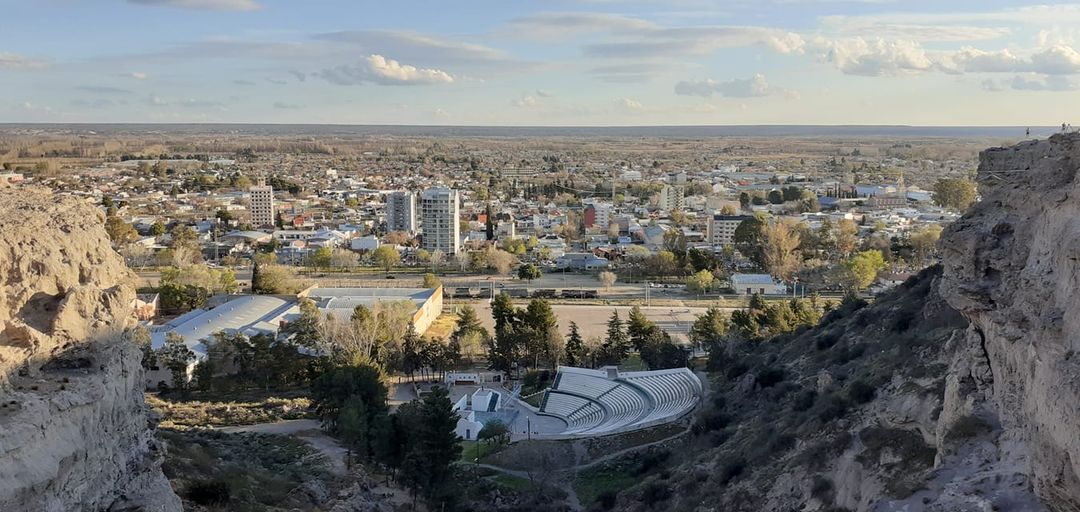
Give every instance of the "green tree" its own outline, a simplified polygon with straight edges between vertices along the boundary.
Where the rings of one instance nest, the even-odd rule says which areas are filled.
[[[872,284],[878,275],[886,266],[882,253],[878,250],[867,250],[855,254],[844,266],[851,276],[849,283],[851,287],[857,290],[863,290]]]
[[[976,199],[977,195],[977,191],[975,183],[969,179],[955,178],[941,178],[933,185],[933,196],[934,202],[940,206],[954,210],[963,211],[967,209]]]
[[[373,251],[372,256],[377,265],[382,268],[388,273],[396,266],[400,263],[401,259],[400,253],[395,247],[388,245],[383,245]]]
[[[346,459],[347,467],[351,468],[353,453],[358,447],[368,444],[368,438],[371,432],[367,422],[366,407],[359,395],[353,395],[346,400],[338,416],[337,423],[337,429],[347,449]]]
[[[310,253],[307,257],[307,264],[317,270],[324,268],[328,268],[331,264],[333,257],[333,251],[328,247],[321,247]]]
[[[188,368],[196,359],[194,352],[189,349],[184,342],[184,338],[175,332],[170,332],[166,334],[164,346],[158,352],[157,357],[160,363],[170,370],[172,381],[172,386],[177,389],[186,390],[188,386]]]
[[[458,491],[450,487],[453,474],[451,467],[460,457],[461,452],[460,439],[455,432],[458,419],[447,391],[441,387],[437,387],[422,400],[418,412],[418,428],[408,450],[402,470],[404,479],[417,491],[425,497],[430,509],[452,509]]]
[[[532,263],[528,263],[520,266],[518,270],[518,278],[530,281],[541,278],[541,272],[538,266]]]
[[[532,360],[533,367],[539,367],[541,358],[549,359],[554,367],[557,363],[562,351],[562,338],[558,328],[557,319],[547,300],[541,299],[533,299],[524,312],[523,323],[526,327],[527,340],[525,350]]]
[[[708,270],[701,270],[686,278],[686,282],[687,290],[694,293],[705,293],[711,290],[714,282],[714,276],[712,272]]]
[[[156,237],[164,235],[166,231],[166,227],[164,223],[160,221],[156,221],[151,227],[151,234]]]
[[[646,318],[639,306],[633,306],[629,313],[626,324],[626,329],[630,344],[636,350],[641,351],[653,334],[658,328],[654,323]]]
[[[630,348],[630,344],[628,336],[623,327],[623,324],[616,309],[613,313],[607,324],[607,336],[601,347],[601,363],[607,365],[618,364],[629,355]]]
[[[138,233],[132,226],[116,215],[111,215],[106,218],[105,225],[106,232],[115,246],[122,246],[138,240]]]
[[[422,288],[439,288],[442,284],[439,278],[435,274],[431,273],[427,273],[423,276],[422,283]]]
[[[568,366],[575,367],[586,366],[587,351],[577,325],[575,322],[570,322],[570,327],[564,350],[563,363]]]
[[[730,327],[730,323],[726,315],[718,307],[710,307],[706,312],[696,318],[689,333],[690,341],[696,346],[706,349],[712,358],[715,353],[717,356]]]

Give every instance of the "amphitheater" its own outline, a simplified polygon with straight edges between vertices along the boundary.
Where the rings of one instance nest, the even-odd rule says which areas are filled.
[[[536,414],[561,420],[565,427],[559,431],[548,430],[545,434],[560,436],[589,436],[611,434],[644,428],[676,420],[695,408],[702,395],[702,384],[697,376],[686,368],[652,371],[620,372],[614,367],[607,367],[597,370],[562,366],[559,369],[551,387],[545,391],[541,404]]]

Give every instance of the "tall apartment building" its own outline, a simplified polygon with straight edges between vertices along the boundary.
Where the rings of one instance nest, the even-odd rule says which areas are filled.
[[[273,190],[272,186],[266,185],[260,180],[259,184],[249,188],[251,222],[254,227],[274,226],[275,217]]]
[[[423,228],[422,247],[430,252],[437,250],[441,251],[448,256],[456,255],[460,250],[460,208],[459,193],[455,190],[443,187],[436,187],[424,191],[421,197],[421,221]]]
[[[414,234],[418,231],[417,206],[416,195],[412,192],[403,190],[393,192],[387,196],[386,205],[386,218],[387,230],[392,232],[397,231]]]
[[[729,215],[715,214],[710,218],[707,230],[707,239],[712,246],[726,246],[734,244],[734,239],[735,231],[742,222],[751,217],[740,215]]]
[[[674,210],[680,210],[685,209],[684,192],[684,186],[678,185],[665,184],[660,192],[659,197],[658,205],[660,209],[669,211]]]

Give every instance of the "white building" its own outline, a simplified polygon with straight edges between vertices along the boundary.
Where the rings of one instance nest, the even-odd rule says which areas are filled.
[[[751,217],[739,215],[732,215],[714,214],[710,219],[707,229],[707,239],[710,244],[714,246],[726,246],[733,245],[735,232],[739,225]]]
[[[731,278],[732,287],[737,294],[754,295],[752,294],[773,295],[783,295],[787,294],[787,287],[782,283],[777,283],[775,279],[770,275],[766,274],[733,274]]]
[[[658,206],[660,209],[668,211],[685,209],[684,196],[684,187],[680,185],[675,185],[665,184],[659,195]]]
[[[274,207],[273,188],[260,182],[261,184],[249,187],[251,220],[253,227],[274,226]]]
[[[394,191],[387,196],[386,205],[386,218],[387,230],[392,232],[396,231],[414,234],[418,231],[417,212],[416,195],[409,191]]]
[[[459,193],[455,190],[443,187],[437,187],[426,190],[421,197],[421,220],[423,227],[422,247],[430,252],[438,250],[449,257],[458,254],[461,248],[460,231],[460,206]]]

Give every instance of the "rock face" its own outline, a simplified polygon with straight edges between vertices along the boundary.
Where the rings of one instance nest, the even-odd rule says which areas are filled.
[[[967,402],[977,405],[980,394],[987,398],[986,411],[997,416],[1012,445],[1010,452],[1017,463],[1027,465],[1035,493],[1053,510],[1080,510],[1080,183],[1077,172],[1080,165],[1080,134],[1070,134],[982,152],[977,178],[983,200],[944,232],[941,244],[945,268],[941,291],[946,300],[970,320],[968,338],[974,353],[967,389],[955,378],[951,398],[955,404]]]
[[[135,323],[132,313],[135,279],[112,248],[103,227],[101,213],[93,206],[74,198],[58,198],[44,191],[21,189],[0,191],[0,511],[180,511],[182,506],[160,470],[161,455],[153,437],[153,425],[143,400],[141,352],[129,339]]]

